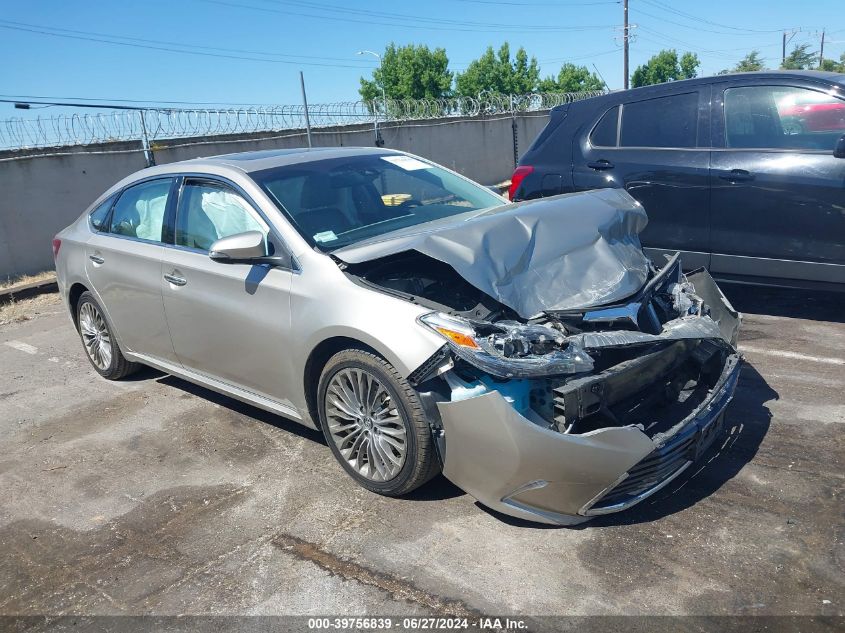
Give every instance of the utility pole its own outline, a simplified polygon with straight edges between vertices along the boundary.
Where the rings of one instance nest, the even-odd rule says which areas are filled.
[[[785,31],[784,31],[782,35],[782,65],[785,64],[786,51],[787,35]]]
[[[821,69],[823,64],[824,58],[824,53],[825,33],[824,29],[821,34],[820,54],[819,57],[819,69]]]
[[[624,81],[623,85],[626,90],[629,88],[629,33],[628,10],[628,0],[623,0],[623,69]]]
[[[799,28],[795,28],[788,31],[784,31],[782,35],[782,66],[785,62],[786,56],[786,47],[787,45],[797,33],[801,31],[800,26]]]

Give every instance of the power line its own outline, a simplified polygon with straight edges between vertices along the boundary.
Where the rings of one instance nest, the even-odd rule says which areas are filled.
[[[332,13],[347,13],[359,16],[363,19],[299,12],[283,9],[264,7],[221,0],[198,0],[204,3],[275,14],[302,16],[326,20],[415,29],[430,30],[433,24],[440,30],[463,32],[501,32],[505,33],[524,32],[535,33],[539,31],[548,33],[563,32],[573,32],[610,29],[610,25],[585,25],[566,27],[557,27],[545,25],[534,25],[466,22],[451,20],[438,20],[424,16],[405,14],[392,14],[351,9],[333,5],[316,6],[315,3],[289,3]],[[388,23],[382,20],[393,20]]]
[[[246,49],[238,49],[172,42],[119,35],[70,29],[65,28],[33,24],[0,19],[0,24],[39,29],[46,29],[50,31],[130,41],[151,44],[157,44],[182,47],[188,49],[198,49],[231,53],[250,54],[273,57],[290,57],[300,59],[310,59],[349,62],[355,62],[365,64],[372,64],[369,60],[352,59],[346,58],[279,53]]]
[[[370,68],[359,65],[321,63],[315,62],[274,59],[198,51],[173,47],[185,46],[178,43],[169,43],[165,46],[161,46],[131,42],[115,41],[120,36],[113,36],[94,37],[57,32],[51,27],[34,27],[30,28],[0,23],[0,28],[62,38],[101,43],[152,50],[220,58],[274,63],[339,68],[337,67],[354,68],[361,71]],[[108,37],[113,39],[102,39]]]
[[[718,23],[677,9],[673,7],[669,6],[658,0],[641,0],[652,6],[685,18],[689,20],[735,31],[742,31],[750,33],[778,33],[782,31],[780,28],[776,29],[763,30],[759,29],[751,29]]]
[[[53,106],[56,101],[69,102],[87,102],[100,103],[107,102],[150,105],[157,104],[161,105],[222,106],[267,106],[273,104],[266,104],[205,101],[173,101],[148,99],[144,100],[120,98],[96,97],[57,96],[0,94],[0,103],[26,103],[49,102]]]
[[[619,4],[620,0],[603,0],[588,2],[520,2],[494,0],[454,0],[459,2],[479,4],[524,7],[550,7],[573,8],[589,6]]]
[[[529,24],[493,23],[469,21],[438,18],[434,18],[424,15],[378,11],[371,9],[350,8],[344,5],[328,4],[311,0],[254,0],[265,4],[280,5],[290,5],[334,13],[339,12],[363,16],[405,21],[410,20],[440,25],[475,26],[489,28],[501,28],[510,29],[514,27],[548,30],[568,29],[581,27],[556,27],[545,24]],[[585,28],[607,28],[599,26],[591,26]]]
[[[746,37],[757,37],[761,34],[757,32],[734,32],[705,28],[699,25],[695,25],[685,24],[668,18],[644,11],[640,8],[637,8],[638,14],[655,19],[663,23],[669,24],[698,32],[726,35],[733,37],[743,36]],[[773,32],[780,32],[779,30]]]

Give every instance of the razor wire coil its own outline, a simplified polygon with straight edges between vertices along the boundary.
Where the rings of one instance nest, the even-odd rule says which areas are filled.
[[[138,141],[145,136],[150,143],[162,140],[274,132],[305,128],[306,114],[303,105],[279,105],[233,108],[148,108],[111,110],[0,120],[0,149],[17,150]],[[312,129],[358,124],[370,124],[441,118],[489,116],[547,110],[556,106],[603,94],[599,92],[578,92],[574,93],[539,93],[524,95],[482,94],[476,97],[459,97],[436,99],[418,99],[354,101],[308,105],[308,115]]]

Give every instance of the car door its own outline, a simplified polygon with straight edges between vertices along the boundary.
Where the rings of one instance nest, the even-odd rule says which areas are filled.
[[[175,214],[173,243],[165,252],[161,281],[167,320],[174,348],[181,364],[186,369],[286,405],[294,377],[288,354],[290,331],[290,289],[293,272],[290,268],[262,264],[220,263],[209,258],[208,249],[215,240],[247,231],[260,230],[266,237],[269,250],[281,255],[285,245],[272,233],[266,220],[247,197],[233,186],[215,179],[187,177],[182,182]]]
[[[146,180],[125,189],[119,196],[104,220],[92,221],[93,234],[85,246],[87,276],[99,297],[125,352],[143,354],[154,359],[175,362],[175,353],[171,343],[164,312],[160,280],[163,251],[162,234],[166,209],[173,199],[174,178],[167,177]]]
[[[845,99],[833,90],[786,81],[749,85],[736,80],[719,85],[714,102],[714,144],[711,181],[712,271],[720,274],[845,283],[845,160],[832,156],[835,143],[845,132]]]
[[[594,125],[584,127],[574,141],[579,145],[574,148],[573,183],[577,190],[611,187],[623,187],[644,206],[650,221],[640,237],[647,252],[662,261],[661,254],[682,251],[685,267],[692,268],[709,264],[709,86],[688,87],[678,94],[665,94],[623,102],[597,114]]]

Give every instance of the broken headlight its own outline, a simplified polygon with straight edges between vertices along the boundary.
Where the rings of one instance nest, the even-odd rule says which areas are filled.
[[[502,378],[525,378],[584,372],[593,370],[593,361],[580,345],[564,336],[558,331],[545,326],[506,321],[494,323],[476,322],[439,312],[433,312],[419,317],[419,321],[445,338],[455,355],[476,367],[494,376]]]

